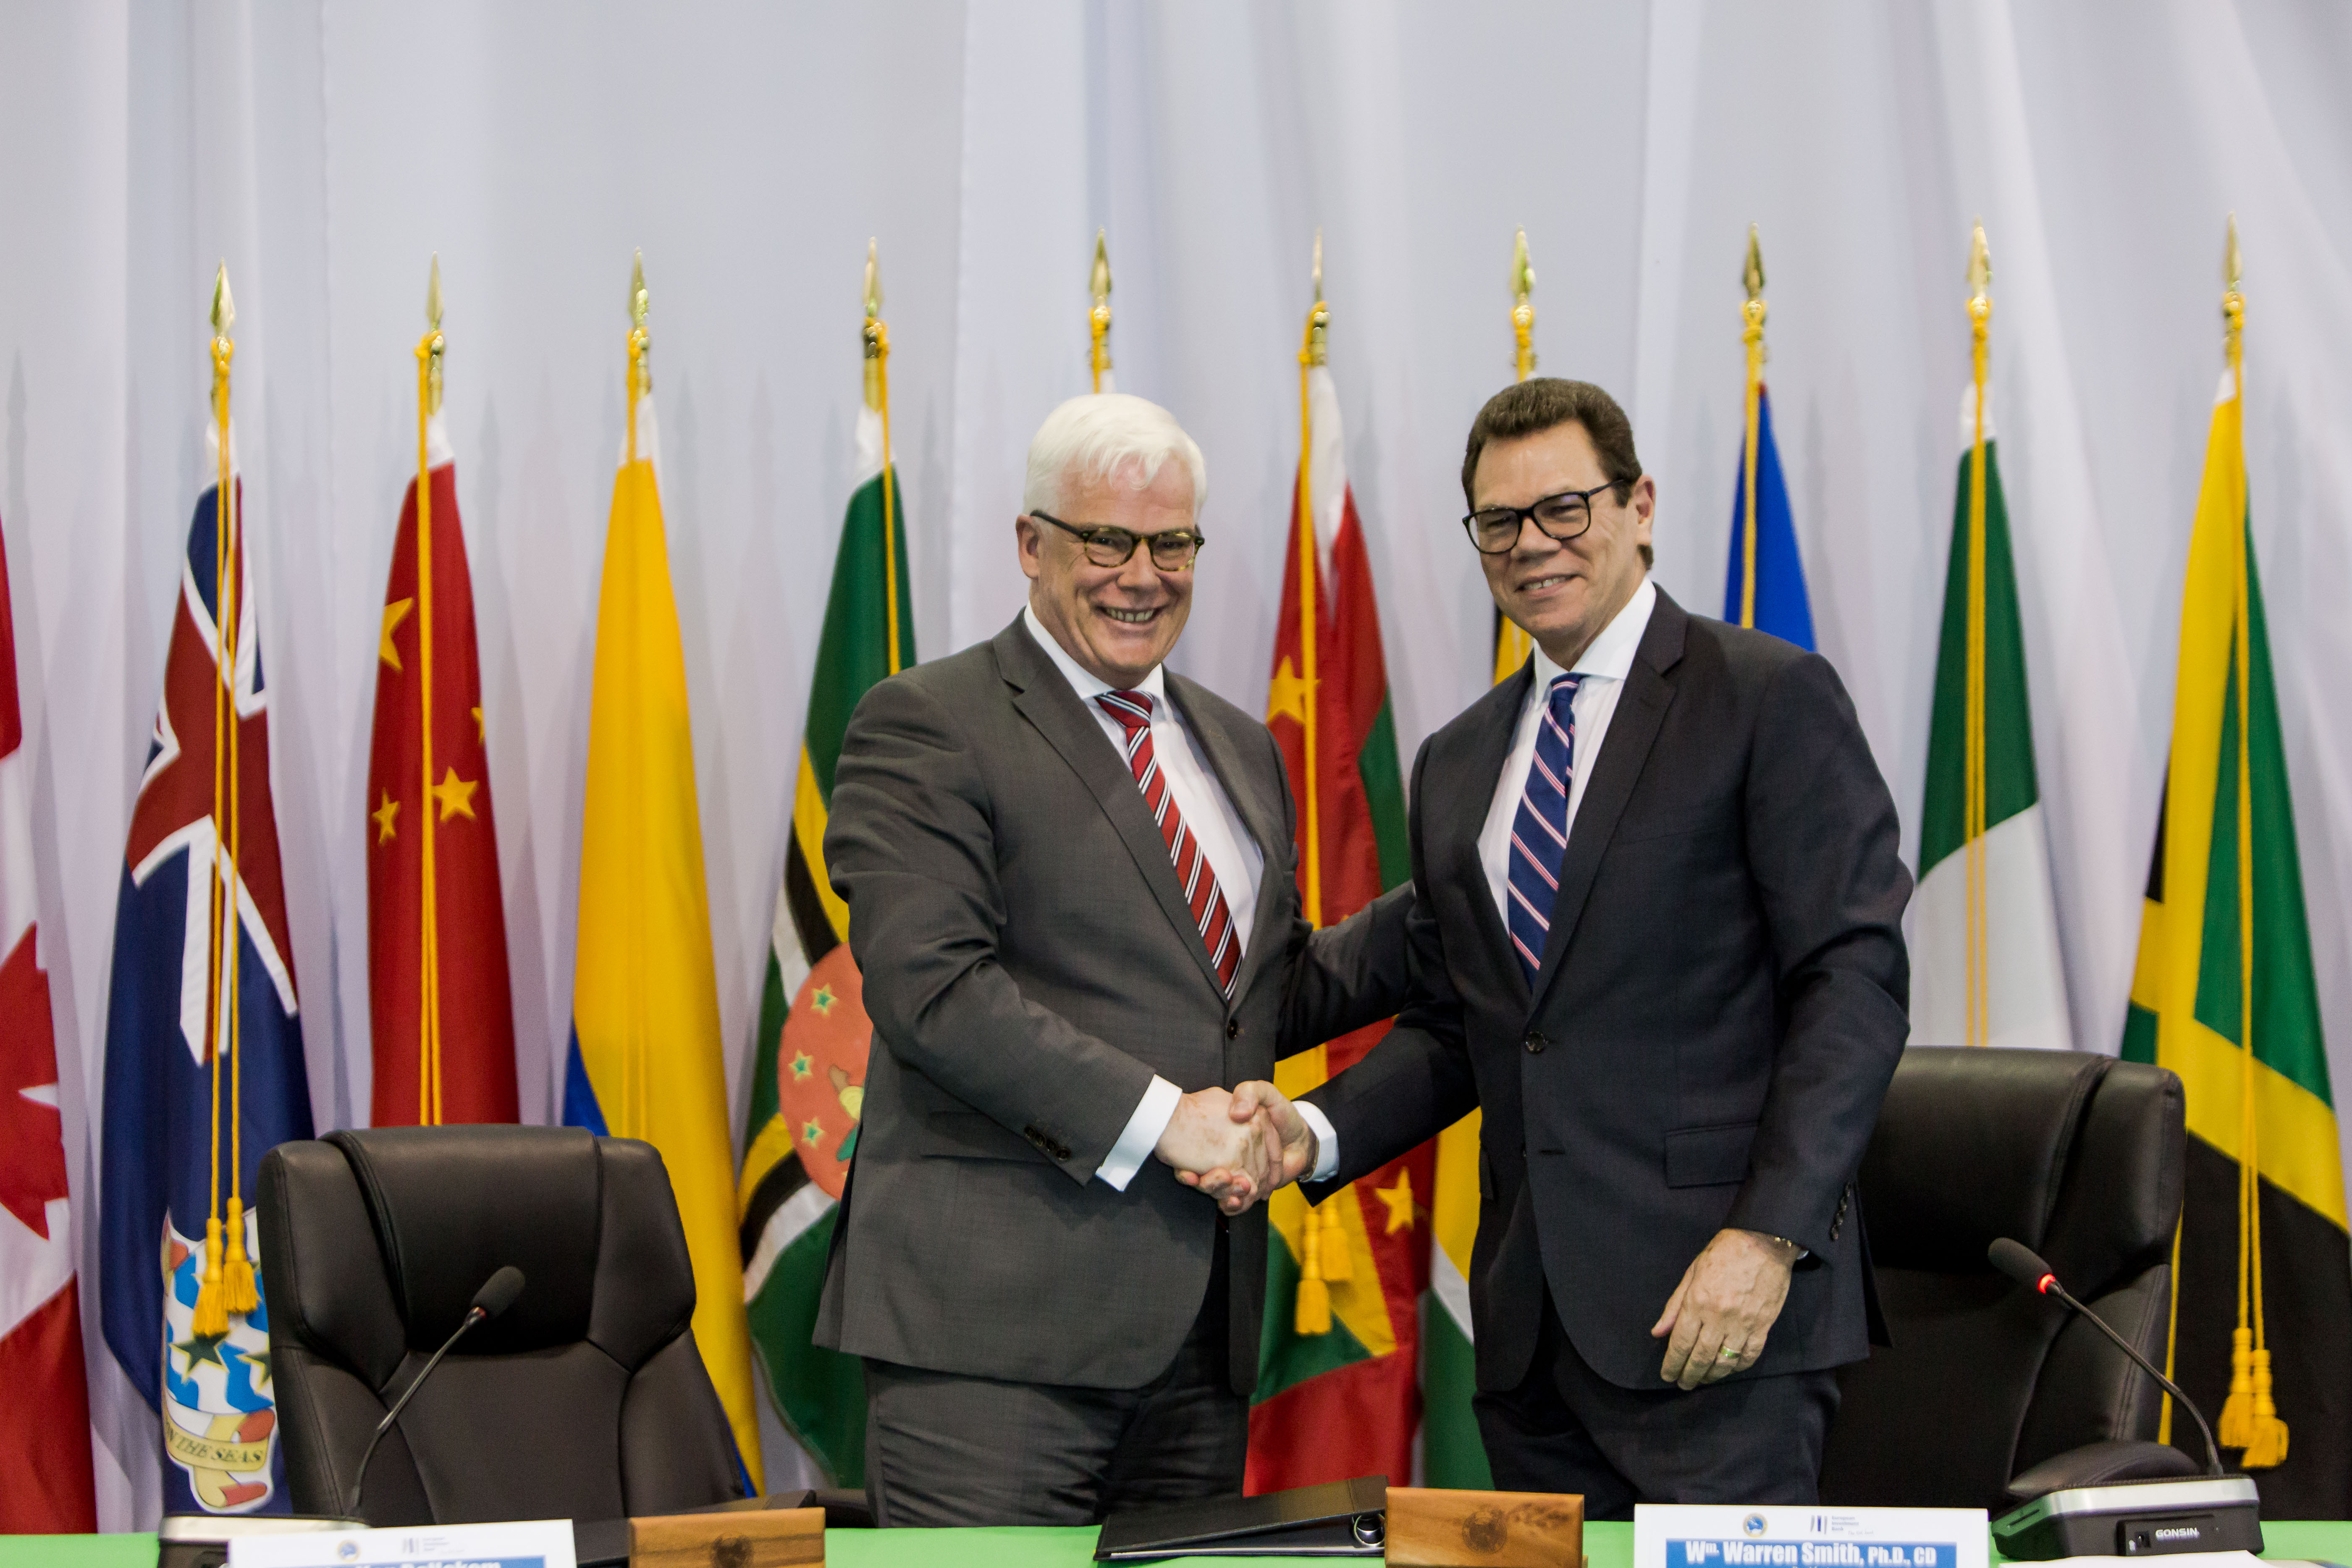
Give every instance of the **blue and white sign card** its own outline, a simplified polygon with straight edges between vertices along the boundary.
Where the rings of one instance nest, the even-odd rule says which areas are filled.
[[[287,1534],[233,1539],[229,1547],[228,1568],[576,1568],[572,1523],[558,1520]]]
[[[1702,1505],[1636,1505],[1633,1568],[1989,1568],[1988,1515],[1984,1510]]]

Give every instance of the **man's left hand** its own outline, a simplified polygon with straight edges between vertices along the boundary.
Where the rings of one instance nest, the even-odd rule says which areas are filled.
[[[1767,1337],[1784,1303],[1799,1249],[1786,1241],[1750,1231],[1728,1228],[1719,1231],[1688,1268],[1650,1334],[1668,1341],[1661,1373],[1662,1379],[1688,1391],[1752,1366],[1764,1352]]]

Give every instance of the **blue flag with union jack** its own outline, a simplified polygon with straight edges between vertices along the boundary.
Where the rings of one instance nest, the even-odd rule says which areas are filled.
[[[265,1307],[258,1302],[259,1243],[252,1205],[260,1159],[277,1142],[311,1137],[312,1127],[271,792],[267,706],[256,611],[243,570],[240,485],[232,479],[226,548],[219,530],[218,485],[200,496],[187,540],[158,712],[131,817],[118,902],[107,1028],[101,1180],[101,1320],[110,1349],[162,1421],[165,1511],[287,1512]],[[216,605],[225,598],[234,608],[225,658]]]
[[[1784,474],[1773,434],[1769,393],[1759,385],[1756,501],[1758,518],[1752,563],[1748,557],[1745,437],[1735,489],[1724,619],[1732,623],[1749,625],[1811,650],[1815,645],[1809,599]]]

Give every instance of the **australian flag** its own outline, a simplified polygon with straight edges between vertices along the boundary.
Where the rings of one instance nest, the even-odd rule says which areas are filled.
[[[107,1032],[101,1193],[101,1318],[110,1349],[162,1420],[165,1511],[287,1512],[265,1307],[228,1313],[226,1332],[198,1332],[195,1306],[207,1265],[207,1220],[228,1217],[230,1198],[242,1195],[245,1253],[259,1269],[256,1173],[263,1154],[278,1142],[311,1136],[311,1120],[271,792],[267,709],[256,608],[245,586],[240,485],[233,480],[227,561],[237,628],[224,671],[216,615],[218,487],[200,496],[188,537],[159,709],[131,818],[118,903]],[[225,951],[232,889],[236,908],[235,952]]]
[[[1744,439],[1735,488],[1724,619],[1734,624],[1748,624],[1810,650],[1815,647],[1812,619],[1786,483],[1773,432],[1768,391],[1759,385],[1756,505],[1759,525],[1756,530],[1752,620],[1745,619],[1748,562],[1745,538],[1751,521],[1747,517]]]

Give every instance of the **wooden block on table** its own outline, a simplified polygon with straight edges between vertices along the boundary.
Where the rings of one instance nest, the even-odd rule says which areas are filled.
[[[1583,1500],[1581,1495],[1390,1487],[1387,1495],[1385,1562],[1399,1568],[1582,1568]]]
[[[824,1563],[824,1510],[818,1508],[744,1511],[717,1511],[632,1519],[632,1568],[785,1568],[789,1566]]]

